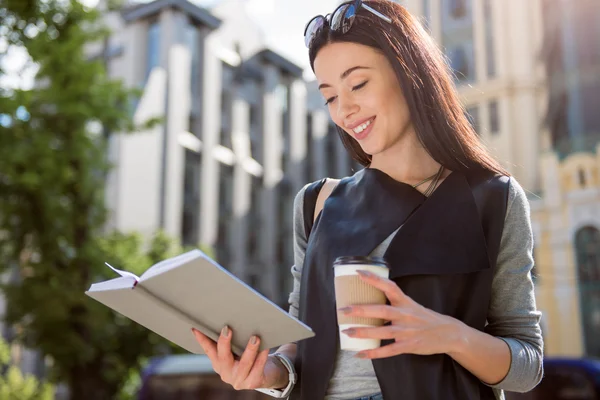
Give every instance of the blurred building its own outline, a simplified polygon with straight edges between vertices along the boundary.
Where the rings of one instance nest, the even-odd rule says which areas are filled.
[[[492,153],[513,173],[524,187],[532,191],[538,191],[540,182],[538,174],[539,154],[542,146],[540,131],[546,96],[543,65],[537,57],[542,46],[543,30],[541,15],[541,0],[401,0],[401,4],[405,5],[410,12],[418,16],[437,42],[443,49],[453,69],[463,102],[475,128]]]
[[[543,196],[539,199],[531,201],[533,227],[536,240],[537,292],[539,306],[544,312],[544,333],[547,354],[577,356],[584,355],[600,357],[600,351],[600,250],[600,145],[588,152],[575,152],[562,160],[555,151],[542,155],[542,166]]]
[[[108,13],[105,18],[114,32],[109,41],[95,51],[103,54],[111,76],[123,79],[128,86],[143,89],[143,94],[136,105],[135,120],[139,122],[158,116],[162,118],[162,123],[147,131],[125,135],[112,135],[110,139],[110,158],[115,167],[108,181],[107,198],[111,212],[110,227],[126,231],[137,230],[148,236],[160,228],[187,245],[204,245],[214,248],[218,260],[235,274],[281,305],[286,305],[292,282],[289,270],[293,263],[292,208],[294,195],[306,183],[326,176],[339,177],[350,174],[351,163],[335,133],[315,87],[302,79],[304,70],[265,46],[261,35],[246,13],[244,0],[221,1],[215,8],[207,10],[184,0],[157,0],[152,2],[128,6],[119,12]]]
[[[600,232],[600,114],[597,109],[600,102],[600,3],[593,0],[568,1],[564,0],[544,0],[544,45],[541,52],[547,74],[547,111],[545,121],[550,147],[543,155],[540,169],[542,185],[541,198],[532,202],[532,216],[536,238],[536,256],[539,274],[538,292],[541,306],[546,312],[545,319],[547,351],[552,354],[600,356]]]

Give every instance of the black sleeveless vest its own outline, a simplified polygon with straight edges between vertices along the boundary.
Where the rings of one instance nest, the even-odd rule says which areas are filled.
[[[367,168],[350,177],[341,180],[325,203],[313,226],[311,207],[324,181],[315,183],[307,189],[305,204],[305,229],[310,232],[302,273],[299,318],[316,332],[315,337],[299,342],[296,363],[299,380],[292,394],[292,399],[311,400],[324,399],[332,373],[339,340],[333,284],[333,260],[339,256],[367,256],[402,224],[383,257],[390,263],[390,276],[408,296],[427,308],[453,317],[478,330],[484,330],[490,298],[492,280],[504,224],[510,178],[483,171],[464,173],[452,172],[428,199],[409,185],[396,181],[381,171]],[[424,356],[405,354],[371,361],[385,400],[468,400],[495,399],[492,390],[448,356],[443,354]],[[392,343],[384,340],[381,345]]]

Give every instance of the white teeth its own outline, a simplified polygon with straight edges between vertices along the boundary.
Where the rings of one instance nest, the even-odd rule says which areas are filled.
[[[370,120],[366,122],[353,129],[354,132],[358,134],[362,132],[364,130],[371,124],[371,120]]]

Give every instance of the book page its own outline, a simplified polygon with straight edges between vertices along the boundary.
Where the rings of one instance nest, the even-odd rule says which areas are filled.
[[[193,250],[175,257],[168,259],[156,264],[148,269],[141,275],[140,280],[145,280],[157,275],[178,267],[184,265],[189,262],[199,257],[208,257],[204,253],[199,250]]]
[[[106,261],[105,264],[106,265],[111,269],[122,277],[126,277],[135,279],[136,282],[140,280],[139,279],[135,274],[125,271],[117,269],[113,267],[109,264]]]
[[[92,284],[89,291],[104,291],[111,290],[128,288],[129,289],[133,289],[137,283],[137,279],[128,276],[122,277],[116,278],[106,281],[98,283]]]

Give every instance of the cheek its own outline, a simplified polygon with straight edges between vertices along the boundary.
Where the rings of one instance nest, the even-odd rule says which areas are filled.
[[[335,105],[328,105],[328,109],[329,115],[332,121],[337,125],[341,127],[343,126],[343,121],[340,117]]]
[[[385,103],[386,109],[389,112],[393,119],[401,123],[405,121],[409,118],[409,113],[408,106],[405,99],[402,94],[395,91],[391,91],[387,96],[387,98],[392,100]]]

